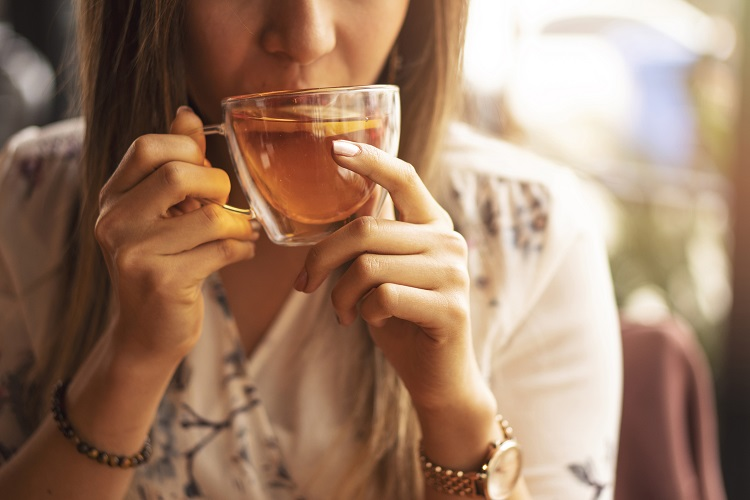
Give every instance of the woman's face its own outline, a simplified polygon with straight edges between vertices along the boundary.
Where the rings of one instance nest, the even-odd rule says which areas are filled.
[[[216,121],[221,119],[220,100],[229,96],[274,90],[370,84],[377,80],[404,21],[409,0],[187,0],[184,46],[189,95],[207,120]]]

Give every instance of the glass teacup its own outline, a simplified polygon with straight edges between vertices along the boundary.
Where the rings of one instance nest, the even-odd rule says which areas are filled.
[[[400,104],[398,87],[391,85],[326,88],[261,93],[227,98],[222,101],[223,119],[222,124],[203,127],[204,134],[224,134],[228,144],[235,172],[249,205],[249,210],[223,205],[226,209],[243,213],[258,220],[271,240],[278,245],[294,246],[314,244],[352,220],[363,215],[378,215],[386,196],[385,189],[360,175],[336,165],[332,155],[332,141],[340,139],[370,144],[392,155],[397,155],[400,132]]]

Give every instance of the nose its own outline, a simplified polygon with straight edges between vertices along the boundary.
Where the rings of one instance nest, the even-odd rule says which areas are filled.
[[[301,65],[309,65],[332,51],[336,44],[336,33],[335,24],[332,13],[321,0],[282,0],[274,3],[266,26],[261,37],[261,44],[264,50],[271,54],[289,59]]]

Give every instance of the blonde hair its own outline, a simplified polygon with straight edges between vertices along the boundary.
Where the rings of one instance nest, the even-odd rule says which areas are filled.
[[[60,330],[48,332],[46,348],[30,378],[29,414],[37,423],[45,408],[46,396],[56,379],[69,377],[76,371],[107,326],[110,285],[107,269],[92,232],[98,213],[98,194],[132,141],[141,134],[166,132],[178,106],[188,101],[185,81],[173,75],[184,75],[182,52],[183,0],[161,0],[150,2],[115,0],[77,0],[78,41],[81,81],[81,106],[87,126],[83,143],[79,218],[71,240],[64,289],[70,301],[60,312]],[[425,180],[433,178],[437,148],[458,93],[461,53],[468,0],[411,0],[405,23],[394,50],[390,71],[401,88],[403,113],[400,157],[414,164]],[[361,378],[363,389],[351,424],[365,433],[366,443],[336,497],[357,498],[417,498],[422,488],[417,460],[418,426],[408,394],[395,372],[375,347],[370,345],[369,362],[363,364]]]

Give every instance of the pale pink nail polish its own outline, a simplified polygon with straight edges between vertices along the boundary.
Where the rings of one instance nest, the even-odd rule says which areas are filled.
[[[354,143],[348,141],[340,140],[334,140],[333,143],[333,153],[337,155],[351,157],[358,155],[361,151],[360,147]]]

